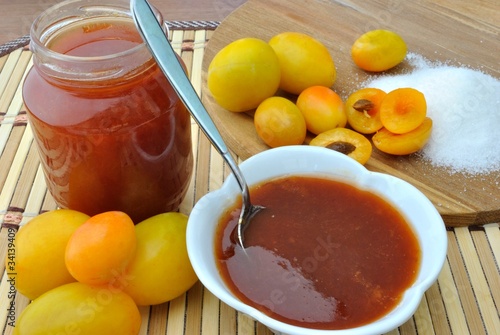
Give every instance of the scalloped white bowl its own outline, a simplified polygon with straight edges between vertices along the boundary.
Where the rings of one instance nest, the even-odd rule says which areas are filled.
[[[239,300],[229,289],[220,275],[216,264],[215,253],[215,233],[218,222],[225,209],[232,206],[240,195],[240,190],[236,181],[232,175],[226,180],[220,189],[207,194],[196,203],[189,217],[187,232],[187,248],[192,265],[202,284],[224,303],[264,324],[276,334],[299,335],[340,335],[381,334],[392,330],[403,324],[414,314],[425,292],[436,280],[445,261],[447,249],[447,239],[445,227],[441,217],[431,202],[417,189],[407,182],[386,174],[371,172],[359,163],[344,155],[325,148],[308,146],[288,146],[268,150],[251,157],[242,163],[240,167],[250,187],[254,185],[273,178],[289,175],[314,175],[346,182],[359,188],[368,190],[380,196],[398,209],[412,227],[419,240],[422,256],[419,272],[415,282],[405,293],[399,304],[390,312],[372,323],[355,328],[339,330],[318,330],[294,326],[276,320]]]

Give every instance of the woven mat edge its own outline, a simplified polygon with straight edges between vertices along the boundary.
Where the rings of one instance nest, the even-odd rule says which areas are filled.
[[[195,21],[165,21],[165,25],[171,30],[215,30],[221,22],[215,21],[193,20]],[[0,57],[4,56],[8,54],[17,49],[24,47],[28,45],[30,41],[30,35],[26,35],[13,40],[8,42],[0,46]]]

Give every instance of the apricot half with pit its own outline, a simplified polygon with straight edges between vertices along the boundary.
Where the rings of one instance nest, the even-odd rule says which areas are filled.
[[[345,128],[335,128],[321,133],[311,140],[310,145],[325,147],[342,153],[354,159],[360,163],[365,164],[371,156],[372,150],[372,145],[366,137],[352,130]]]
[[[345,109],[348,123],[356,131],[363,134],[370,134],[374,133],[383,127],[380,117],[380,106],[382,101],[386,95],[386,92],[377,88],[363,88],[351,94],[347,99],[345,103]]]
[[[431,118],[426,117],[420,126],[409,132],[402,134],[395,134],[384,128],[378,131],[372,138],[373,143],[376,148],[383,152],[394,155],[407,155],[418,151],[423,148],[428,141],[430,137],[433,123]]]

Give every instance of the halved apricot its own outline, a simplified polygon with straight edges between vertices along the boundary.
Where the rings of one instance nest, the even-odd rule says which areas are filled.
[[[407,155],[418,151],[423,148],[430,138],[432,127],[432,121],[430,118],[426,117],[420,126],[410,132],[403,134],[395,134],[389,131],[385,128],[383,128],[376,133],[372,138],[373,143],[377,149],[383,152],[394,155]]]
[[[386,95],[386,92],[377,88],[363,88],[351,94],[347,99],[345,104],[345,108],[348,122],[351,127],[358,132],[364,134],[370,134],[374,133],[383,127],[380,117],[380,105],[383,99]]]
[[[352,130],[345,128],[335,128],[321,133],[311,140],[310,145],[325,147],[340,152],[354,159],[360,163],[365,164],[371,156],[372,150],[372,146],[369,140],[364,136]]]
[[[388,131],[397,134],[401,134],[409,132],[415,129],[421,125],[425,118],[427,113],[427,104],[424,94],[413,88],[398,88],[386,94],[380,105],[380,118],[383,125]]]

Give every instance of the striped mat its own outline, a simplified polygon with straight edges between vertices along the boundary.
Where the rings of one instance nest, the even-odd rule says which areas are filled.
[[[392,335],[435,334],[474,334],[500,334],[500,277],[499,273],[500,255],[500,232],[498,224],[490,224],[480,227],[448,228],[449,247],[447,260],[437,281],[426,293],[415,315],[402,326],[388,334]],[[21,38],[0,49],[0,195],[0,258],[4,259],[7,253],[9,238],[22,225],[41,212],[55,209],[56,205],[46,188],[21,96],[22,81],[31,65],[31,54],[25,46],[28,38]],[[265,326],[234,310],[220,301],[199,283],[184,295],[166,304],[141,308],[143,320],[140,334],[169,335],[193,334],[212,335],[256,335],[273,334]],[[229,172],[222,159],[193,121],[193,144],[196,165],[191,185],[186,198],[181,207],[183,213],[188,214],[196,201],[209,191],[219,188]],[[205,46],[218,22],[194,22],[170,22],[170,34],[174,48],[181,55],[189,70],[191,81],[201,95],[201,82],[202,60]],[[19,314],[30,302],[12,289],[2,260],[0,291],[0,323],[3,334],[12,334],[13,312]]]

